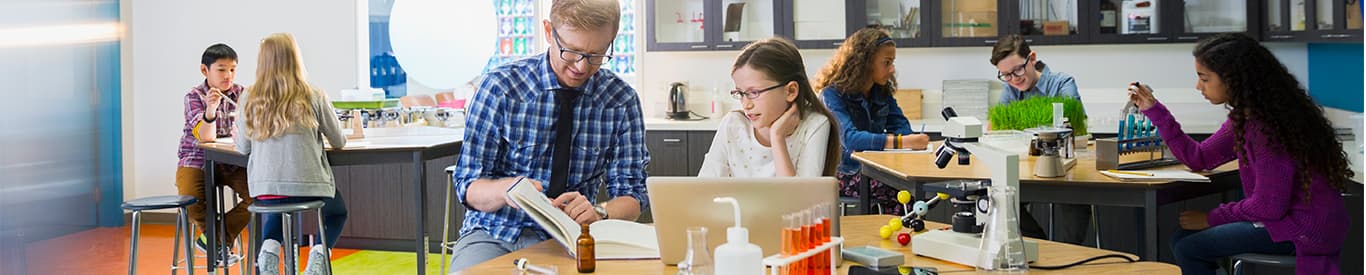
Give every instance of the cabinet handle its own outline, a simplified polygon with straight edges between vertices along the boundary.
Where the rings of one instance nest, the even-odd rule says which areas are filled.
[[[1146,40],[1149,41],[1165,41],[1169,39],[1169,37],[1147,37]]]
[[[1200,38],[1197,36],[1183,36],[1176,38],[1179,40],[1196,40]]]
[[[984,40],[984,43],[987,44],[995,44],[999,41],[997,40]]]
[[[843,42],[842,41],[840,42],[834,42],[833,41],[832,46],[837,46],[835,47],[842,46]]]
[[[681,142],[681,139],[675,138],[666,138],[661,140],[664,142],[669,143],[676,143]]]
[[[1028,43],[1032,43],[1035,41],[1032,39],[1026,39],[1024,40]]]
[[[1291,35],[1271,35],[1270,38],[1273,39],[1290,39],[1294,37]]]
[[[690,48],[693,49],[704,49],[708,47],[707,45],[691,45]]]
[[[735,46],[736,45],[730,44],[721,44],[716,46],[718,47],[716,48],[731,48]]]

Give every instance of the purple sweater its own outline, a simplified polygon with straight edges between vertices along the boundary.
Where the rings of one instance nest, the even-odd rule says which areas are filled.
[[[1214,226],[1237,222],[1262,222],[1274,242],[1291,241],[1296,248],[1297,274],[1338,274],[1338,255],[1346,237],[1350,220],[1339,192],[1330,186],[1324,175],[1312,175],[1310,184],[1311,200],[1305,201],[1303,188],[1295,178],[1302,170],[1285,150],[1271,145],[1259,122],[1249,119],[1244,126],[1244,155],[1238,155],[1234,149],[1234,126],[1231,120],[1225,122],[1218,131],[1202,142],[1197,142],[1185,134],[1165,106],[1159,103],[1142,113],[1149,117],[1177,159],[1193,170],[1199,171],[1211,169],[1235,159],[1239,160],[1240,177],[1245,196],[1243,200],[1221,204],[1208,213],[1208,224]]]

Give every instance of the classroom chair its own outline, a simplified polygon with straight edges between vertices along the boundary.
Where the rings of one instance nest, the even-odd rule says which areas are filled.
[[[321,209],[324,204],[322,200],[312,200],[303,202],[267,205],[253,204],[248,208],[252,215],[253,224],[257,219],[257,215],[264,214],[278,214],[282,215],[281,219],[284,238],[281,242],[281,254],[285,268],[281,274],[297,274],[298,247],[294,242],[294,232],[302,229],[301,222],[296,222],[294,217],[305,211],[316,211],[317,217],[319,242],[324,247],[328,247],[326,239],[323,235],[325,225]],[[324,261],[326,273],[333,274],[330,262],[330,249],[323,249],[323,254],[328,260]],[[252,225],[252,238],[258,238],[257,225]],[[251,249],[253,258],[259,249],[258,245],[253,245]]]

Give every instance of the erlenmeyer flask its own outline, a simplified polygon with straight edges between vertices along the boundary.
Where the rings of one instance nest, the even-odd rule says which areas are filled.
[[[1017,190],[1010,186],[992,186],[988,188],[989,202],[990,206],[987,212],[989,219],[982,236],[979,249],[977,268],[982,270],[999,271],[1027,271],[1028,265],[1024,252],[1024,243],[1019,230],[1018,220],[1019,216]]]
[[[678,265],[679,270],[678,275],[709,275],[713,274],[713,268],[712,257],[708,250],[708,246],[706,236],[708,230],[704,227],[688,227],[686,230],[688,238],[688,245],[685,257]]]

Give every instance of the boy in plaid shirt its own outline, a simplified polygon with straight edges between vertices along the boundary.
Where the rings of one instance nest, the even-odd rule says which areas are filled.
[[[189,206],[189,217],[201,230],[205,224],[204,163],[204,152],[197,144],[213,142],[218,138],[233,137],[236,133],[233,114],[236,110],[238,99],[244,90],[243,86],[233,83],[237,62],[237,56],[234,50],[225,44],[213,44],[202,53],[200,72],[206,77],[202,83],[190,89],[184,97],[184,125],[178,151],[179,161],[176,173],[176,185],[179,195],[190,196],[200,199],[198,203]],[[230,187],[240,200],[224,217],[225,248],[230,246],[240,232],[247,226],[250,216],[247,207],[253,200],[248,194],[246,168],[218,163],[215,178],[217,184]],[[206,240],[202,234],[195,242],[203,252]]]

